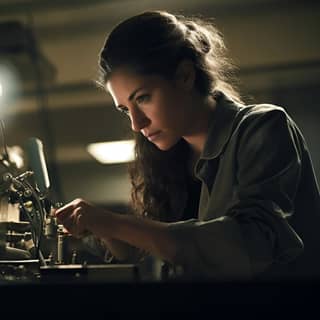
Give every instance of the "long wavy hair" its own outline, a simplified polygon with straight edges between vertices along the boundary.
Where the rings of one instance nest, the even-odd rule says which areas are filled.
[[[189,59],[194,63],[196,75],[195,80],[195,88],[203,97],[207,97],[218,89],[233,100],[241,101],[240,95],[235,88],[234,67],[226,55],[226,48],[221,34],[210,20],[197,17],[187,17],[180,15],[175,15],[162,11],[147,11],[123,21],[115,27],[109,35],[100,53],[99,61],[100,71],[98,83],[104,87],[113,71],[120,67],[126,67],[135,72],[145,75],[155,74],[172,79],[180,60]],[[187,182],[189,174],[189,160],[191,156],[191,150],[186,141],[182,139],[168,151],[161,151],[144,137],[141,133],[133,133],[135,140],[135,161],[129,165],[129,172],[132,186],[131,195],[132,210],[137,214],[163,221],[175,221],[184,209],[188,195]]]

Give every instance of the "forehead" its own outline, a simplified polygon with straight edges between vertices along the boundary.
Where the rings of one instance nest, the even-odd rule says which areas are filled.
[[[106,83],[106,88],[114,98],[119,98],[117,99],[128,97],[129,94],[138,88],[151,89],[155,87],[162,87],[166,85],[166,81],[163,76],[157,75],[145,75],[134,72],[127,68],[119,68],[113,72]]]
[[[120,68],[122,69],[118,69],[111,74],[107,82],[106,83],[106,87],[108,91],[112,91],[112,92],[120,90],[129,90],[133,87],[134,87],[138,84],[148,83],[147,82],[147,77],[136,73],[131,71],[130,70],[125,68]]]

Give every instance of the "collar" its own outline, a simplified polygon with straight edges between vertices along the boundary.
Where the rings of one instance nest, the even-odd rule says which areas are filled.
[[[221,154],[231,135],[235,120],[239,111],[245,106],[232,100],[220,91],[216,91],[214,94],[216,102],[217,102],[216,109],[213,113],[209,122],[209,126],[207,138],[201,155],[199,160],[202,159],[206,160],[216,158]]]

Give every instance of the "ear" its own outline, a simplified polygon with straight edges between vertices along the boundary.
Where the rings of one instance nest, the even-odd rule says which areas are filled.
[[[175,82],[177,86],[178,87],[184,90],[189,90],[193,89],[194,85],[195,77],[195,70],[194,63],[190,60],[182,60],[178,65],[176,70],[175,77]]]

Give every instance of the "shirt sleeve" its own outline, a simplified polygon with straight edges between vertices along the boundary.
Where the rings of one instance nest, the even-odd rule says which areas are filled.
[[[292,124],[284,112],[280,109],[251,115],[244,121],[238,137],[235,163],[236,173],[234,191],[234,196],[226,213],[219,218],[206,221],[191,220],[170,225],[171,230],[177,241],[179,249],[176,259],[186,272],[202,276],[207,276],[219,279],[249,279],[268,268],[273,262],[286,263],[298,256],[303,251],[303,242],[289,224],[287,219],[294,213],[294,200],[300,176],[301,164],[299,149],[295,142]]]

